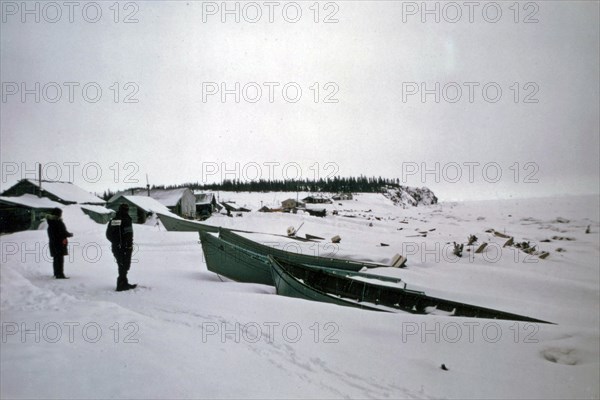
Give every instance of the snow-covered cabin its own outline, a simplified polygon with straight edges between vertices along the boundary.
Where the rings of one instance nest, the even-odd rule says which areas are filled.
[[[110,209],[102,206],[92,205],[81,205],[80,207],[83,212],[96,222],[101,224],[105,224],[109,222],[116,214],[115,210]]]
[[[288,212],[294,208],[303,207],[304,205],[303,203],[291,198],[290,198],[283,201],[282,200],[281,207],[285,213],[286,210]]]
[[[42,180],[40,189],[40,182],[29,179],[23,179],[2,193],[3,196],[11,197],[29,194],[47,198],[51,200],[65,205],[74,204],[81,204],[104,205],[106,201],[69,182],[55,181],[48,181]]]
[[[146,196],[126,195],[121,194],[112,197],[106,206],[112,210],[117,211],[121,203],[125,203],[129,205],[129,214],[133,222],[142,224],[145,223],[148,217],[155,213],[171,214],[168,208],[157,200],[151,197]]]
[[[352,193],[338,193],[332,197],[332,199],[337,201],[346,200],[352,200],[353,198],[353,197]]]
[[[148,196],[148,190],[141,188],[139,189],[133,189],[119,192],[108,200],[109,203],[113,203],[120,196],[125,195],[130,196],[150,197],[156,200],[168,208],[173,213],[185,218],[194,218],[196,213],[196,198],[193,193],[189,188],[167,189],[151,189]]]
[[[211,192],[196,192],[195,190],[194,194],[196,198],[196,217],[207,217],[216,211],[220,211],[223,207],[217,202],[215,194]]]
[[[333,203],[331,199],[327,197],[319,195],[311,195],[302,199],[304,203],[309,204],[328,204]]]
[[[30,194],[24,194],[17,197],[0,197],[0,233],[8,233],[32,229],[37,229],[40,224],[51,211],[55,208],[62,208],[64,205],[44,197],[40,197]]]

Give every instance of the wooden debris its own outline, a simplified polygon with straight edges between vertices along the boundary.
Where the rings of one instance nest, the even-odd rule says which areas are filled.
[[[338,235],[335,235],[335,236],[331,238],[332,243],[340,243],[341,239],[342,238]]]
[[[478,239],[475,235],[471,235],[468,237],[468,241],[467,245],[473,245]]]
[[[306,233],[308,234],[305,234],[306,239],[313,240],[324,240],[324,238],[317,236],[313,235]]]
[[[539,256],[540,259],[545,259],[551,254],[548,252],[542,252]]]
[[[503,247],[512,246],[514,243],[514,238],[512,237],[507,241],[506,241],[504,245],[503,246]]]
[[[510,239],[510,236],[494,230],[493,233],[495,236],[508,239],[509,237]]]
[[[488,244],[489,243],[485,242],[483,243],[479,246],[475,252],[477,254],[478,254],[482,253],[487,246]]]
[[[406,257],[399,254],[395,254],[391,262],[391,267],[402,268],[404,267],[407,260],[407,258]]]

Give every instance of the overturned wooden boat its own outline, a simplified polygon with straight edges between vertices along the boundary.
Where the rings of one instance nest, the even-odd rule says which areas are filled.
[[[325,269],[333,273],[343,271],[346,276],[359,276],[365,279],[372,279],[379,276],[372,274],[357,272],[364,268],[364,264],[359,262],[292,253],[284,250],[275,249],[265,245],[266,249],[261,247],[259,252],[231,242],[225,239],[232,236],[229,230],[222,230],[219,237],[209,232],[200,232],[201,243],[208,270],[236,281],[241,282],[266,284],[274,286],[268,254],[277,253],[280,259],[301,260],[308,265]],[[383,277],[381,279],[390,282],[399,283],[400,279]]]
[[[405,285],[392,284],[379,276],[366,279],[359,276],[346,275],[343,270],[333,273],[325,269],[288,261],[272,256],[268,257],[272,270],[273,280],[276,286],[277,294],[291,297],[371,310],[393,312],[406,312],[414,314],[426,314],[460,316],[466,317],[496,319],[546,323],[548,322],[525,316],[444,299],[428,296],[424,292],[407,289]]]
[[[201,243],[208,270],[238,282],[255,283],[264,284],[273,286],[272,276],[268,259],[264,256],[252,252],[244,249],[219,238],[213,234],[202,231],[200,233]]]
[[[364,268],[369,268],[390,267],[387,265],[364,261],[358,261],[338,258],[334,257],[338,247],[333,244],[325,244],[322,248],[318,246],[313,246],[309,249],[305,248],[289,240],[282,240],[278,239],[266,244],[255,241],[245,237],[229,229],[222,229],[218,238],[265,257],[272,255],[281,259],[303,264],[346,270],[359,271]],[[313,254],[302,253],[308,251]],[[285,239],[295,239],[290,237]]]
[[[168,231],[198,232],[215,232],[215,233],[219,231],[219,227],[209,225],[201,223],[196,221],[188,220],[182,218],[159,213],[156,213],[161,222]]]

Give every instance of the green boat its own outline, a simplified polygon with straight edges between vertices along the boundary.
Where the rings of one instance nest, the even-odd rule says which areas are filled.
[[[222,229],[219,237],[211,233],[205,232],[200,232],[201,243],[208,270],[236,281],[241,282],[266,284],[274,286],[271,270],[271,266],[266,254],[257,252],[230,242],[224,239],[230,232]],[[357,271],[362,268],[362,264],[350,261],[341,263],[336,259],[311,256],[306,256],[302,258],[307,264],[324,269],[333,274],[342,273],[346,276],[359,276],[365,279],[377,279],[391,283],[398,284],[403,283],[400,279],[388,277],[382,277],[372,274]],[[299,254],[284,252],[284,256],[294,259]],[[265,246],[264,251],[269,251],[270,247]]]
[[[276,288],[277,294],[291,297],[371,310],[393,312],[405,312],[415,314],[432,314],[532,322],[547,323],[548,322],[520,315],[429,296],[423,292],[406,289],[405,285],[391,285],[386,281],[374,279],[361,279],[360,277],[347,275],[340,271],[336,274],[324,269],[292,262],[275,257],[269,255],[273,278]]]
[[[187,220],[179,217],[175,217],[159,213],[156,213],[158,217],[164,226],[168,231],[200,232],[213,232],[215,233],[219,231],[219,227],[208,225],[195,221]]]
[[[323,250],[319,247],[311,246],[311,254],[302,254],[301,251],[310,250],[288,240],[271,242],[273,245],[277,245],[282,248],[270,246],[247,238],[228,229],[221,229],[219,237],[223,240],[255,253],[265,256],[271,255],[286,260],[297,263],[343,270],[359,271],[364,268],[369,268],[390,267],[387,265],[363,261],[349,260],[331,257],[330,255],[335,254],[337,247],[333,244],[328,243],[324,245]],[[320,255],[320,251],[326,252],[329,248],[333,251]],[[291,251],[287,251],[284,249],[295,250],[298,252]]]
[[[201,231],[200,233],[201,243],[208,270],[238,282],[256,283],[274,286],[273,282],[269,262],[265,256],[257,254],[225,241],[210,233]]]

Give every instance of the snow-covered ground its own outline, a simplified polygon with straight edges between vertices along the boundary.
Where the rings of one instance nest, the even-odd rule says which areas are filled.
[[[371,312],[277,296],[272,287],[231,282],[207,271],[197,233],[167,232],[154,222],[134,226],[136,249],[129,280],[143,286],[130,292],[115,292],[117,270],[104,234],[105,227],[95,223],[76,206],[66,206],[63,216],[68,229],[74,233],[64,271],[71,280],[53,280],[45,230],[21,232],[2,236],[0,283],[2,336],[0,398],[568,398],[599,398],[600,344],[599,196],[448,203],[412,208],[400,208],[379,194],[359,194],[353,200],[330,203],[327,218],[290,214],[250,212],[240,217],[214,216],[207,223],[282,235],[289,226],[300,227],[299,236],[308,233],[329,239],[336,234],[343,238],[338,245],[290,242],[270,235],[253,235],[259,240],[291,250],[315,254],[336,252],[337,256],[388,263],[397,252],[409,257],[406,269],[380,268],[370,272],[403,278],[410,286],[436,295],[550,321],[556,325],[449,317]],[[262,205],[276,206],[296,193],[219,193],[221,201],[233,200],[256,211]],[[502,247],[506,239],[485,231],[492,229],[513,237],[515,242],[528,241],[551,254],[544,260],[512,247]],[[479,238],[475,246],[466,246],[461,259],[452,255],[453,242],[465,243],[471,233]],[[484,242],[490,243],[483,254],[474,254],[474,249]]]

